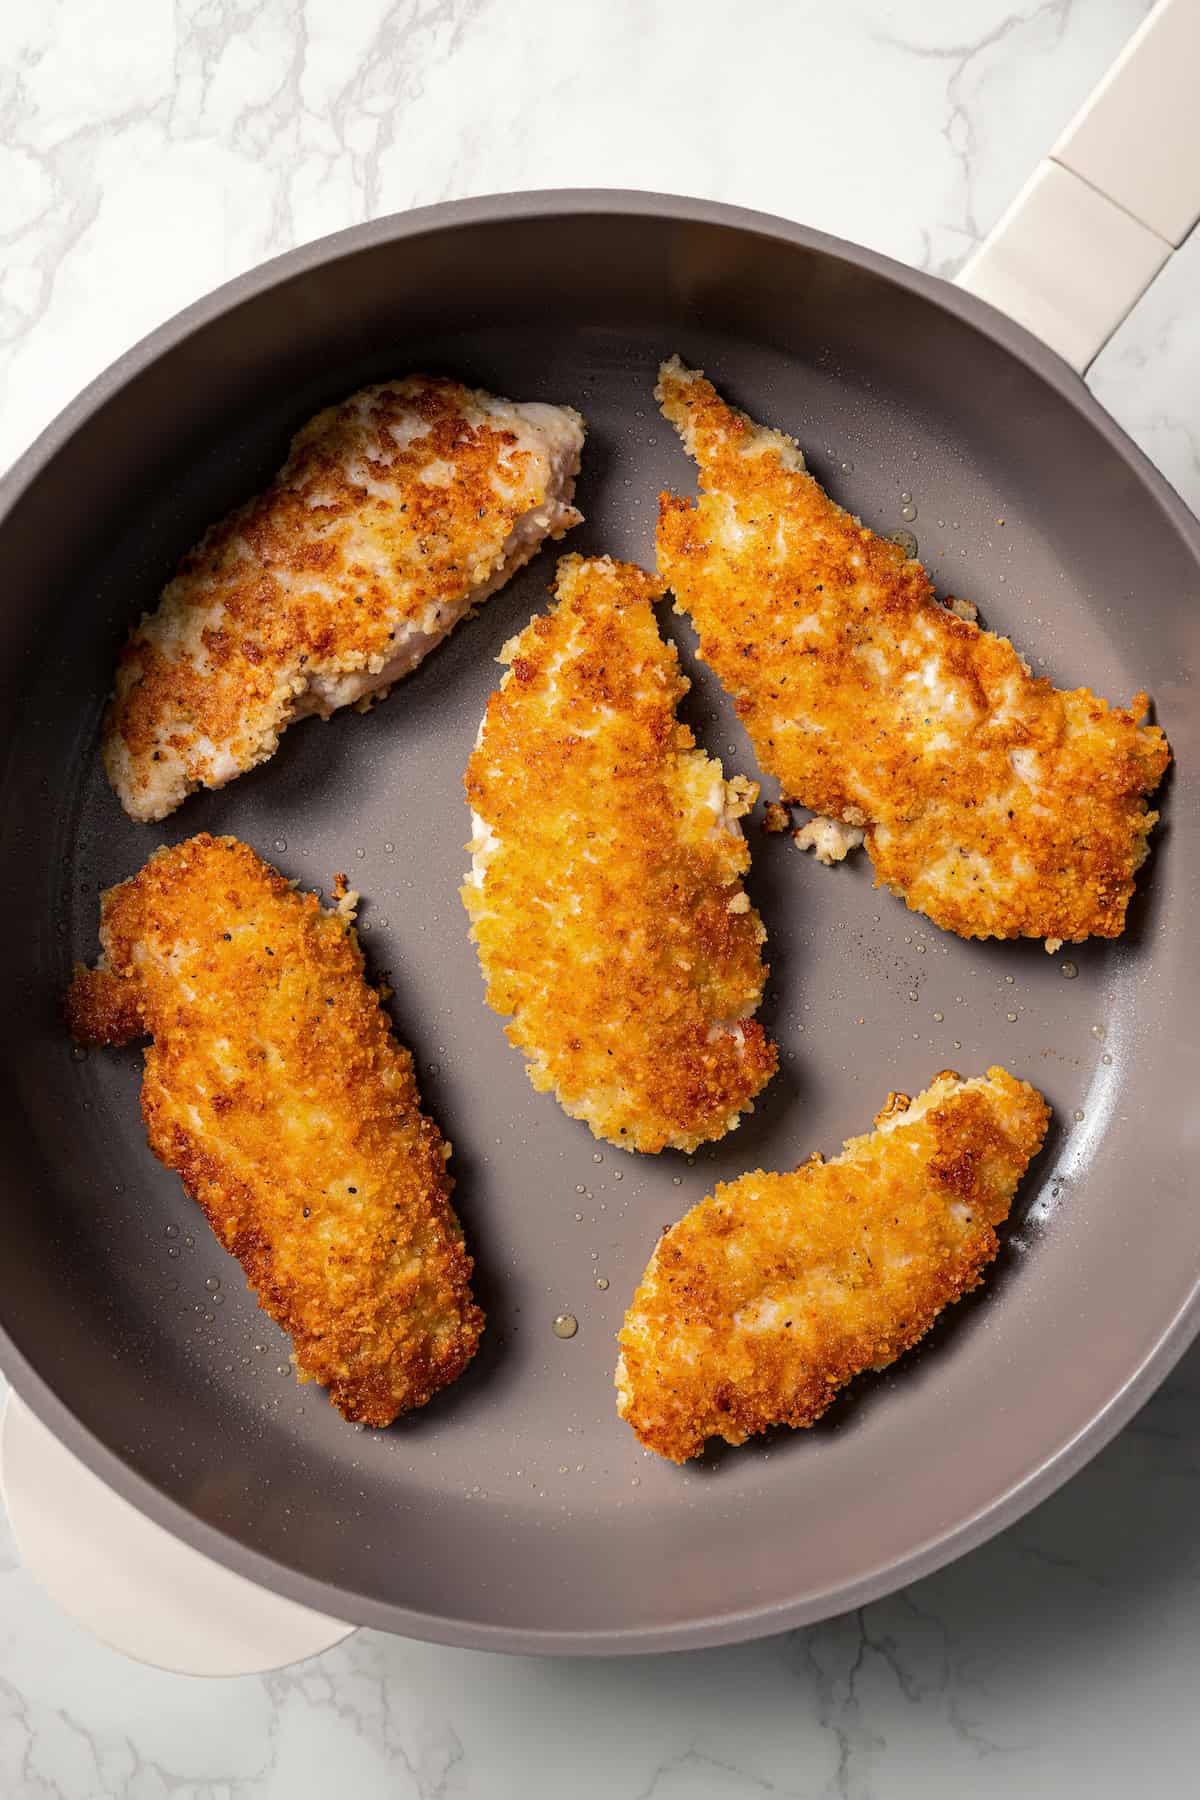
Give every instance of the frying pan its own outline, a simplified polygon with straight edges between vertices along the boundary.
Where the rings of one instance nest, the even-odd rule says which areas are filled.
[[[532,194],[440,206],[344,232],[242,277],[157,331],[72,404],[7,477],[0,518],[4,890],[0,974],[8,1016],[0,1099],[2,1363],[23,1398],[94,1471],[162,1525],[254,1580],[333,1616],[446,1642],[522,1650],[599,1653],[727,1641],[829,1615],[927,1572],[1014,1519],[1096,1452],[1160,1380],[1197,1330],[1200,1233],[1192,1191],[1198,1056],[1194,900],[1200,878],[1193,671],[1200,646],[1200,531],[1177,498],[1094,402],[1069,362],[977,297],[797,225],[698,201],[605,192]],[[1046,676],[1122,699],[1149,689],[1178,761],[1124,938],[1047,955],[1038,943],[963,944],[875,890],[863,861],[826,872],[753,827],[751,892],[767,923],[772,970],[763,1018],[782,1046],[780,1073],[739,1131],[695,1157],[634,1158],[599,1144],[530,1085],[483,998],[458,896],[468,827],[460,780],[505,639],[544,602],[553,562],[541,557],[371,715],[297,726],[268,767],[148,828],[124,818],[98,767],[97,729],[120,637],[204,526],[271,476],[296,425],[359,383],[416,368],[448,371],[506,394],[575,402],[591,425],[571,548],[652,560],[656,493],[692,476],[651,398],[657,360],[677,349],[752,414],[796,433],[830,491],[880,529],[911,528],[940,590],[968,594]],[[73,1053],[58,1008],[74,958],[94,957],[99,891],[138,868],[153,848],[201,830],[236,833],[309,887],[344,869],[365,897],[360,930],[371,970],[389,974],[398,1033],[414,1049],[426,1103],[453,1141],[457,1194],[491,1325],[480,1357],[455,1388],[386,1433],[354,1429],[286,1374],[286,1348],[180,1188],[147,1152],[137,1108],[141,1052]],[[1038,1083],[1055,1106],[1051,1140],[1025,1182],[993,1277],[894,1370],[857,1383],[820,1425],[675,1469],[644,1456],[612,1408],[613,1335],[659,1230],[712,1187],[749,1167],[784,1168],[866,1126],[891,1087],[915,1092],[947,1065],[975,1074],[997,1060]],[[1028,249],[1051,217],[1101,198],[1062,160],[1045,166],[972,279],[1045,328],[1081,364],[1169,247],[1162,234],[1129,276],[1107,255],[1081,306],[1070,276],[1107,226],[1088,224],[1049,304]],[[750,749],[680,620],[667,620],[695,683],[684,712],[729,771],[755,771]],[[580,1320],[569,1342],[550,1329],[564,1309]]]

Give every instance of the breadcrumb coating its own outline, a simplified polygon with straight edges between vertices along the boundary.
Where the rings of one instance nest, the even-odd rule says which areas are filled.
[[[788,1175],[756,1171],[718,1188],[661,1237],[623,1324],[617,1373],[618,1410],[647,1447],[678,1463],[699,1455],[711,1436],[735,1445],[772,1425],[810,1426],[857,1373],[890,1364],[928,1331],[943,1308],[976,1286],[998,1250],[996,1228],[1006,1217],[1019,1181],[1043,1141],[1050,1110],[1036,1089],[994,1066],[985,1077],[966,1081],[946,1071],[914,1102],[893,1093],[870,1133],[848,1140],[841,1156],[825,1164],[818,1155]]]
[[[149,1034],[141,1101],[150,1147],[200,1205],[222,1246],[239,1260],[263,1310],[292,1337],[298,1377],[323,1384],[343,1417],[381,1428],[455,1379],[475,1353],[484,1322],[468,1286],[473,1266],[450,1202],[449,1146],[421,1108],[411,1055],[397,1042],[377,994],[366,982],[349,899],[329,912],[235,839],[202,835],[155,853],[137,875],[105,893],[101,905],[102,960],[94,971],[79,966],[65,1003],[70,1030],[78,1042],[106,1046]]]
[[[551,537],[558,537],[581,518],[571,502],[585,432],[575,410],[536,403],[520,405],[447,380],[413,376],[365,388],[313,417],[294,437],[286,464],[268,489],[210,529],[164,590],[157,608],[135,627],[119,661],[101,743],[107,774],[125,809],[137,820],[160,820],[198,786],[219,787],[273,755],[282,731],[296,719],[379,698]]]
[[[474,868],[462,891],[493,1009],[512,1018],[506,1034],[526,1055],[534,1088],[555,1091],[566,1112],[587,1122],[595,1135],[632,1150],[691,1149],[730,1131],[775,1070],[778,1052],[753,1017],[765,980],[762,925],[741,884],[750,856],[737,819],[753,805],[757,787],[739,778],[726,782],[720,763],[700,750],[674,710],[688,687],[674,648],[662,640],[652,608],[661,584],[633,564],[568,556],[559,561],[556,604],[504,648],[508,671],[491,699],[465,779],[475,818]]]
[[[700,467],[700,500],[662,495],[658,539],[659,569],[699,631],[701,651],[733,696],[763,768],[779,778],[784,796],[819,815],[796,839],[826,861],[840,860],[861,832],[880,883],[939,925],[966,938],[1025,936],[1073,941],[1119,935],[1156,814],[1146,806],[1171,756],[1161,729],[1139,723],[1148,701],[1139,693],[1128,708],[1113,708],[1085,688],[1065,692],[1033,674],[1009,641],[973,624],[969,602],[938,603],[924,568],[834,503],[808,473],[796,443],[731,409],[706,379],[674,358],[662,367],[656,396]]]

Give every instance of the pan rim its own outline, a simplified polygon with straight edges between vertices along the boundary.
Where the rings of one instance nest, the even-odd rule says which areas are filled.
[[[738,1642],[811,1623],[868,1602],[933,1572],[999,1532],[1056,1490],[1109,1442],[1172,1369],[1200,1330],[1200,1281],[1125,1382],[1065,1443],[954,1527],[846,1582],[794,1599],[660,1625],[571,1630],[505,1626],[415,1610],[306,1575],[210,1524],[153,1484],[83,1424],[16,1346],[0,1320],[0,1364],[22,1399],[74,1454],[133,1505],[184,1541],[255,1582],[322,1612],[359,1624],[451,1646],[537,1654],[602,1656],[684,1649]],[[379,244],[486,223],[601,215],[720,225],[809,249],[873,273],[968,323],[1063,397],[1123,460],[1200,565],[1200,524],[1163,476],[1055,352],[987,304],[950,283],[853,243],[776,216],[729,204],[632,189],[548,189],[444,202],[349,227],[301,246],[237,275],[156,327],[94,378],[49,424],[0,479],[0,520],[9,512],[73,435],[115,394],[197,330],[283,282]]]

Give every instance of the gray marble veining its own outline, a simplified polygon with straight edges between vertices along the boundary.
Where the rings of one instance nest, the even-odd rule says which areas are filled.
[[[948,275],[980,238],[1148,7],[1148,0],[922,0],[805,0],[731,8],[721,0],[559,0],[131,0],[0,10],[0,462],[11,460],[82,383],[157,322],[230,275],[297,242],[369,216],[455,195],[543,185],[606,184],[693,192],[786,213]],[[549,1663],[443,1650],[362,1632],[316,1661],[257,1680],[195,1682],[126,1663],[60,1616],[23,1571],[0,1524],[0,1792],[6,1800],[308,1800],[334,1792],[359,1800],[535,1800],[568,1793],[580,1800],[855,1800],[1191,1792],[1200,1738],[1194,1697],[1200,1646],[1200,1351],[1193,1351],[1133,1424],[1066,1488],[1006,1534],[941,1574],[853,1615],[761,1644],[643,1662]],[[1200,505],[1200,239],[1194,237],[1098,361],[1094,389],[1195,508]]]

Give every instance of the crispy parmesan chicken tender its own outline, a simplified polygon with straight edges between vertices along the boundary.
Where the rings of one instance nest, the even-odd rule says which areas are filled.
[[[1016,1188],[1045,1134],[1050,1111],[1037,1090],[994,1066],[986,1077],[964,1081],[947,1071],[914,1102],[893,1093],[869,1134],[850,1139],[841,1155],[827,1164],[818,1156],[788,1175],[757,1171],[720,1186],[661,1237],[624,1322],[617,1375],[618,1410],[646,1446],[677,1463],[700,1454],[710,1436],[736,1445],[772,1425],[809,1426],[824,1412],[842,1386],[863,1370],[884,1368],[925,1335],[942,1309],[978,1284],[998,1249],[996,1227],[1006,1218]]]
[[[738,821],[757,795],[752,783],[725,780],[720,763],[701,751],[674,711],[687,686],[674,649],[663,641],[651,606],[662,587],[641,569],[605,558],[564,557],[559,564],[556,605],[505,647],[508,672],[491,699],[465,779],[474,817],[473,868],[462,891],[494,1010],[513,1017],[506,1034],[526,1055],[534,1088],[555,1091],[564,1109],[601,1137],[630,1150],[692,1149],[729,1131],[774,1071],[777,1052],[753,1017],[764,986],[763,927],[740,882],[750,858]]]
[[[734,697],[763,768],[779,779],[785,800],[799,802],[817,815],[796,840],[830,863],[864,840],[880,882],[939,925],[967,938],[1031,936],[1057,941],[1118,936],[1157,815],[1146,806],[1170,759],[1162,730],[1139,723],[1148,701],[1138,694],[1128,709],[1113,708],[1085,688],[1065,692],[1034,676],[1008,640],[977,627],[970,602],[938,603],[923,567],[835,504],[809,474],[795,442],[729,408],[707,380],[675,359],[663,365],[656,396],[701,470],[699,502],[663,495],[658,536],[659,569],[698,629],[701,651]]]
[[[141,1101],[150,1147],[200,1205],[222,1246],[239,1259],[263,1310],[292,1337],[299,1379],[320,1381],[343,1417],[381,1428],[458,1377],[475,1352],[484,1320],[469,1291],[472,1262],[450,1202],[449,1147],[421,1108],[410,1054],[397,1042],[376,992],[367,984],[352,922],[353,896],[328,912],[235,839],[201,836],[155,853],[139,874],[104,894],[101,915],[102,961],[94,971],[79,967],[65,1003],[70,1030],[81,1044],[119,1044],[149,1034]]]
[[[559,537],[581,518],[571,502],[584,435],[583,421],[573,408],[505,401],[449,380],[413,376],[366,388],[318,414],[294,436],[287,461],[270,488],[210,529],[135,629],[120,658],[101,743],[106,770],[122,805],[135,820],[161,820],[198,787],[220,787],[272,756],[286,727],[300,717],[378,698],[535,553],[547,537]]]

